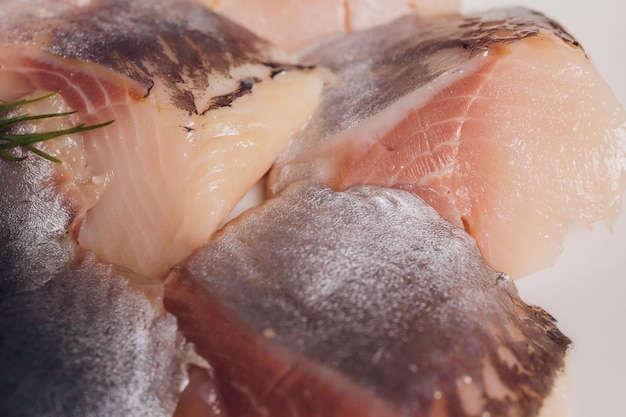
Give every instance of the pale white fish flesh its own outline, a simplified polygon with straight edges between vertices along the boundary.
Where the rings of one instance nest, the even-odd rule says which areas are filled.
[[[626,185],[626,114],[611,90],[592,65],[579,43],[554,21],[534,11],[518,8],[496,10],[479,15],[421,19],[410,15],[385,26],[324,41],[300,51],[303,61],[330,68],[339,79],[324,92],[323,102],[311,123],[279,158],[269,178],[269,191],[276,193],[294,181],[311,177],[342,190],[356,184],[374,184],[407,189],[422,197],[452,223],[463,227],[474,236],[490,266],[518,278],[551,265],[561,251],[564,234],[571,224],[589,225],[602,220],[610,223],[618,217],[621,198]]]
[[[51,113],[70,109],[79,112],[69,119],[50,119],[34,127],[40,131],[56,130],[58,124],[97,123],[114,119],[114,123],[104,128],[45,143],[44,148],[64,162],[55,175],[68,180],[64,187],[74,187],[85,197],[71,227],[81,247],[94,252],[102,260],[148,276],[161,276],[198,246],[205,242],[243,195],[263,175],[294,134],[305,125],[317,105],[323,79],[315,70],[301,69],[288,61],[286,56],[242,28],[200,6],[181,1],[141,2],[101,1],[81,8],[44,1],[34,15],[23,1],[22,13],[0,14],[3,29],[0,35],[0,97],[6,102],[58,90],[59,95],[24,111]]]

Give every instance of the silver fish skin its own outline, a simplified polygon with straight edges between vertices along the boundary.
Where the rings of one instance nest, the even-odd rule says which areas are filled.
[[[408,192],[363,185],[340,193],[313,182],[298,182],[259,208],[248,211],[221,230],[211,242],[170,274],[166,282],[165,307],[177,317],[181,330],[213,367],[218,390],[230,400],[222,405],[231,415],[248,416],[297,414],[307,416],[480,416],[535,417],[563,367],[570,340],[558,330],[552,317],[540,308],[522,302],[511,279],[487,266],[470,236],[441,218],[434,210]]]
[[[0,170],[1,174],[0,189],[2,213],[0,220],[0,300],[22,292],[36,290],[69,265],[73,254],[62,242],[75,215],[77,201],[67,194],[57,192],[55,177],[56,168],[48,162],[34,160],[23,164],[18,164],[0,160]]]
[[[0,250],[0,415],[7,417],[36,416],[56,417],[139,416],[172,416],[181,387],[187,379],[180,365],[186,355],[184,342],[177,333],[175,318],[156,309],[144,292],[132,288],[129,278],[98,262],[92,255],[76,252],[77,248],[68,242],[67,229],[72,219],[76,205],[71,196],[53,191],[54,169],[48,161],[32,158],[23,164],[0,160],[1,229]]]

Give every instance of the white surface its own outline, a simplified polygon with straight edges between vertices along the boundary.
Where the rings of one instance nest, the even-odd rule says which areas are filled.
[[[626,417],[626,408],[623,404],[626,388],[626,301],[626,209],[611,233],[601,224],[591,232],[584,230],[572,231],[565,245],[565,251],[553,268],[518,281],[521,296],[527,301],[542,306],[558,319],[561,330],[573,339],[574,345],[569,369],[571,385],[570,403],[571,417]],[[551,0],[536,1],[526,0],[509,4],[527,6],[540,11],[557,20],[580,41],[600,72],[613,88],[622,104],[626,104],[626,8],[626,0],[605,0],[582,2]],[[503,1],[482,0],[465,0],[463,12],[477,11],[506,5]]]

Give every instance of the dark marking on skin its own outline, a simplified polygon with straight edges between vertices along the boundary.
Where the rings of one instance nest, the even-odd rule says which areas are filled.
[[[270,76],[272,78],[279,74],[284,73],[288,71],[299,70],[311,70],[316,68],[316,65],[291,64],[280,64],[269,62],[262,63],[267,67],[272,69]]]
[[[500,283],[504,283],[509,282],[511,278],[505,273],[501,273],[497,276],[496,283],[496,284]]]
[[[554,20],[548,17],[544,14],[533,10],[521,8],[513,8],[508,15],[501,17],[500,20],[496,17],[492,19],[487,17],[483,19],[479,17],[473,20],[472,24],[460,26],[468,30],[462,36],[476,39],[480,38],[482,43],[490,43],[501,42],[508,43],[520,40],[528,37],[537,36],[542,34],[555,37],[560,39],[564,42],[584,51],[580,45],[570,33],[566,31],[564,27]],[[507,9],[502,9],[503,13]]]
[[[462,67],[463,63],[486,52],[497,53],[505,51],[508,44],[527,38],[543,35],[559,39],[584,53],[578,42],[557,23],[541,14],[524,8],[495,9],[479,16],[445,16],[427,19],[412,15],[403,17],[390,24],[368,30],[330,38],[302,51],[302,61],[330,69],[340,81],[336,88],[326,89],[318,115],[311,121],[304,134],[319,135],[322,131],[324,137],[329,137],[386,108],[389,104],[431,82],[442,74],[456,71]],[[434,63],[429,59],[446,50],[460,49],[458,60]]]
[[[282,69],[275,70],[270,74],[271,78],[273,78],[278,75],[286,72],[286,70],[281,68]]]
[[[149,81],[147,88],[146,93],[143,97],[144,99],[148,97],[149,96],[151,91],[154,86],[154,81],[152,80]]]
[[[171,94],[171,99],[174,105],[180,109],[185,110],[188,115],[198,114],[198,110],[196,106],[196,102],[192,91],[184,89],[176,89]]]
[[[189,1],[171,0],[158,0],[147,2],[132,2],[117,0],[103,0],[86,7],[71,7],[50,2],[43,3],[31,0],[41,11],[37,13],[25,10],[7,17],[0,17],[0,22],[4,27],[0,37],[0,43],[11,44],[38,45],[41,49],[55,55],[98,64],[133,79],[145,88],[145,97],[149,96],[151,90],[157,80],[165,85],[175,106],[191,114],[198,112],[195,98],[206,91],[213,78],[227,76],[232,68],[245,64],[271,65],[288,70],[298,68],[290,64],[273,63],[274,59],[272,48],[268,43],[232,21],[212,12],[207,8]]]
[[[230,107],[233,101],[242,96],[247,95],[252,93],[252,89],[255,84],[261,82],[262,80],[256,77],[252,77],[241,80],[237,89],[230,93],[212,98],[207,109],[201,112],[200,114],[203,115],[209,111],[223,107]]]

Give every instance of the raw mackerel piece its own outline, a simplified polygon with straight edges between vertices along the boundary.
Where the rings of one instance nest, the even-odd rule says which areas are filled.
[[[178,332],[175,319],[162,308],[162,279],[169,268],[206,240],[233,204],[266,170],[293,133],[305,124],[317,103],[322,82],[314,72],[276,61],[277,53],[251,33],[197,5],[173,1],[124,2],[120,1],[67,2],[49,1],[0,1],[0,99],[3,103],[55,94],[42,101],[0,113],[2,138],[45,132],[115,120],[112,124],[80,134],[68,135],[42,143],[40,149],[63,161],[57,165],[21,148],[9,151],[15,157],[28,157],[20,162],[0,160],[0,416],[5,417],[167,417],[174,415],[182,389],[207,373],[206,363],[195,355]],[[8,126],[5,122],[26,113],[34,116],[76,110],[75,114]]]
[[[358,184],[373,184],[401,188],[415,192],[447,219],[472,234],[490,265],[517,278],[548,266],[561,251],[564,233],[573,222],[588,225],[605,218],[609,223],[616,218],[625,184],[626,160],[626,115],[610,88],[599,76],[580,45],[555,22],[538,13],[523,9],[504,9],[477,16],[422,19],[409,16],[382,27],[325,41],[302,51],[304,61],[328,67],[337,75],[336,84],[325,91],[321,108],[307,128],[279,159],[269,181],[274,194],[298,179],[313,177],[339,190]]]
[[[405,191],[368,186],[355,187],[345,192],[335,192],[319,184],[300,182],[257,209],[250,210],[218,232],[210,243],[169,275],[165,283],[164,304],[177,317],[180,330],[212,367],[214,379],[206,384],[217,389],[222,400],[218,407],[229,416],[422,417],[468,417],[473,416],[536,417],[563,366],[569,340],[559,332],[549,314],[520,300],[512,280],[486,266],[471,236],[443,219],[417,197]],[[210,396],[197,384],[195,405]]]
[[[23,110],[34,114],[74,110],[78,113],[69,118],[47,120],[32,127],[36,131],[56,130],[80,123],[94,124],[114,120],[110,126],[52,141],[42,146],[63,162],[54,176],[68,178],[84,197],[71,227],[82,247],[94,252],[104,261],[122,266],[144,275],[161,275],[205,241],[246,191],[267,171],[278,153],[307,121],[317,105],[323,81],[313,70],[298,70],[295,65],[280,63],[284,57],[250,32],[196,4],[176,0],[143,2],[100,0],[80,7],[63,1],[1,1],[0,6],[0,99],[7,101],[37,97],[56,90],[59,95]]]

